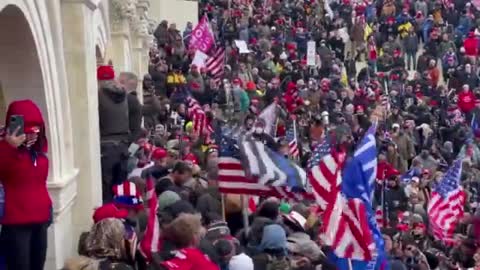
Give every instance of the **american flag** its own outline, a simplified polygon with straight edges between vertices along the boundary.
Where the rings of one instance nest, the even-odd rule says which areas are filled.
[[[284,186],[269,186],[259,183],[257,178],[251,177],[247,177],[244,166],[242,165],[241,158],[240,149],[237,144],[236,140],[226,136],[222,136],[220,144],[220,154],[218,166],[219,170],[218,175],[219,192],[225,193],[240,194],[262,196],[272,196],[296,201],[309,200],[313,199],[313,195],[305,192],[294,192],[291,188]]]
[[[224,73],[225,61],[225,48],[223,47],[217,47],[213,52],[211,56],[207,59],[205,64],[207,72],[211,74],[214,79],[215,83],[218,84],[221,80]]]
[[[293,124],[292,127],[289,128],[286,133],[286,139],[288,143],[289,147],[289,155],[293,158],[298,158],[299,156],[299,151],[296,133]]]
[[[308,169],[311,169],[319,164],[321,159],[325,156],[331,152],[331,144],[330,137],[326,136],[323,141],[314,147],[314,150],[311,157],[308,162]]]
[[[326,244],[331,246],[336,256],[340,258],[345,258],[362,261],[368,261],[372,260],[372,247],[373,239],[369,227],[369,222],[366,214],[367,208],[361,199],[348,199],[340,192],[335,192],[336,196],[328,205],[323,217],[324,224],[324,240]],[[340,177],[340,171],[336,174]]]
[[[191,97],[188,97],[187,102],[188,107],[187,112],[188,112],[188,116],[193,122],[193,130],[195,134],[200,135],[205,135],[205,143],[211,143],[212,139],[211,138],[212,132],[213,134],[213,129],[208,120],[205,112],[198,102],[198,101]]]
[[[462,159],[457,159],[448,170],[439,184],[432,192],[432,196],[427,208],[429,218],[430,226],[435,237],[436,238],[445,242],[449,243],[453,237],[456,226],[459,220],[464,215],[464,207],[466,196],[460,184],[460,180],[462,169]]]
[[[326,137],[323,142],[320,143],[316,146],[312,155],[308,162],[308,169],[307,176],[317,203],[321,210],[325,211],[327,207],[328,202],[333,200],[330,197],[333,192],[338,189],[342,179],[338,176],[339,165],[332,152],[330,141],[329,137]]]
[[[326,238],[331,244],[335,255],[341,258],[353,259],[365,262],[374,259],[372,265],[376,265],[376,258],[373,256],[376,248],[379,254],[384,254],[384,246],[383,239],[378,227],[373,210],[372,203],[373,186],[375,181],[377,162],[376,158],[377,154],[375,136],[376,125],[372,125],[372,127],[367,131],[354,152],[354,156],[348,161],[343,173],[343,178],[341,189],[336,189],[331,201],[328,204],[324,220],[327,225],[325,228],[327,233]]]
[[[157,202],[158,200],[155,191],[154,182],[152,178],[148,177],[146,181],[146,191],[147,193],[146,200],[148,204],[148,214],[147,226],[145,231],[144,236],[140,243],[139,248],[140,252],[148,262],[152,260],[152,254],[158,252],[160,244],[160,232],[159,221],[157,215]]]

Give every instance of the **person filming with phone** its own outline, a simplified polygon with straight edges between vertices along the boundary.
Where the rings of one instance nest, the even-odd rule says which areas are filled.
[[[52,202],[47,189],[47,180],[49,168],[49,162],[47,154],[48,147],[44,121],[40,110],[36,104],[30,100],[13,101],[8,108],[4,134],[0,142],[0,180],[3,185],[5,193],[5,210],[3,216],[0,216],[0,223],[2,227],[0,235],[0,252],[5,256],[7,269],[24,270],[44,269],[47,247],[47,231],[52,219]]]

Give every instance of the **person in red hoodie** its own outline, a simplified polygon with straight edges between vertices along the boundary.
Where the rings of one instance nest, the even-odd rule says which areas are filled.
[[[4,216],[0,220],[2,227],[0,238],[0,247],[6,258],[7,269],[24,270],[44,269],[47,247],[47,229],[52,219],[52,203],[46,185],[49,168],[49,161],[47,155],[48,148],[44,121],[40,110],[36,104],[30,100],[13,101],[9,106],[5,123],[8,128],[11,124],[10,120],[14,115],[23,117],[24,121],[23,129],[19,127],[15,131],[7,129],[7,133],[0,142],[0,178],[5,191],[5,209]]]
[[[468,35],[468,37],[464,40],[464,44],[463,44],[465,51],[466,56],[470,59],[472,65],[476,63],[476,59],[478,55],[478,46],[479,42],[477,38],[475,36],[474,32],[470,32]]]
[[[463,87],[462,91],[458,94],[458,100],[457,104],[461,111],[466,114],[467,118],[467,120],[471,119],[472,112],[475,107],[476,102],[476,98],[473,92],[469,90],[471,89],[470,88],[466,83]]]

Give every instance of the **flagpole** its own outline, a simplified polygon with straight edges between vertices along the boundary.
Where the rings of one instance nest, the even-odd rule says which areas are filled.
[[[299,143],[297,139],[298,138],[297,135],[296,120],[297,119],[293,119],[293,126],[294,138],[296,141],[298,151],[299,149],[300,151],[299,144]],[[299,155],[295,157],[294,156],[294,160],[298,161],[299,157]]]
[[[245,196],[247,195],[241,195],[242,212],[243,218],[243,223],[245,232],[248,232],[249,227],[248,214],[248,205],[247,207],[248,200],[245,200]]]
[[[225,222],[226,220],[226,216],[225,201],[225,194],[222,193],[221,196],[221,200],[222,214],[222,218]]]
[[[387,208],[385,202],[386,180],[387,182],[386,176],[387,178],[386,171],[385,169],[383,172],[383,177],[381,195],[381,206],[383,218],[384,227],[387,227],[388,223],[388,217]],[[388,97],[389,96],[388,87],[388,83],[386,79],[384,82],[386,95],[387,97],[388,102],[386,105],[386,107],[383,112],[383,119],[385,127],[387,125],[387,121],[389,110],[390,105],[389,103],[390,101]]]

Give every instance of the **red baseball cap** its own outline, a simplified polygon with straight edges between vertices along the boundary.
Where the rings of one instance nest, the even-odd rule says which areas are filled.
[[[188,162],[192,164],[193,165],[198,165],[199,163],[198,158],[192,153],[188,153],[184,158],[183,160],[186,162]]]
[[[112,66],[104,65],[103,66],[99,66],[97,69],[97,80],[101,81],[106,80],[112,80],[115,78],[115,74],[114,70]]]
[[[157,160],[167,157],[168,154],[166,150],[162,148],[156,148],[153,152],[151,158],[153,160]]]
[[[110,203],[102,206],[98,208],[94,211],[93,217],[94,223],[97,223],[104,219],[109,218],[125,219],[128,215],[128,211],[124,209],[120,209],[115,206],[114,204]]]

